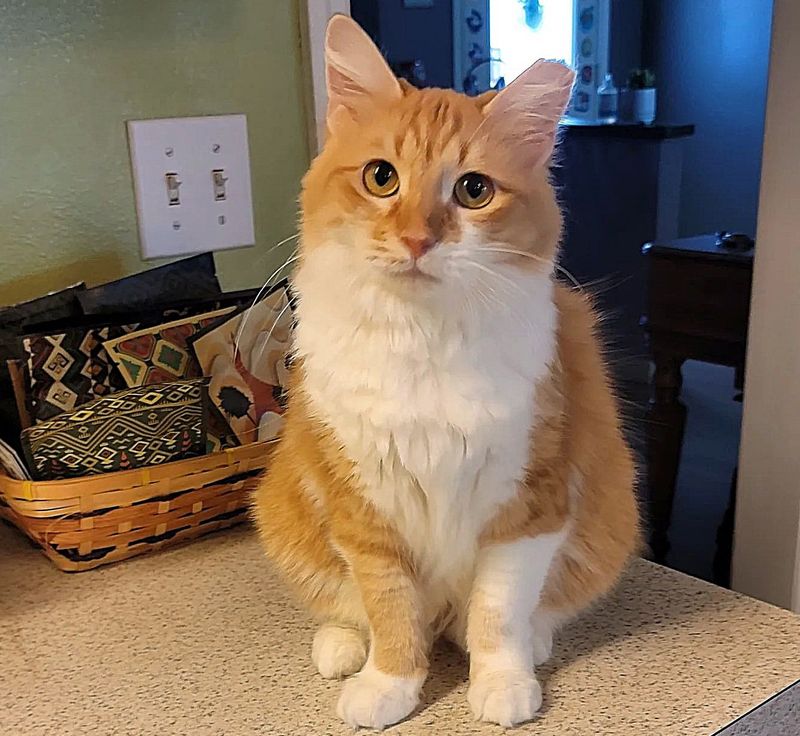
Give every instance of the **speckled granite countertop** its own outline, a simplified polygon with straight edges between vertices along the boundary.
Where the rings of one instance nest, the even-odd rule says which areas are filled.
[[[242,528],[169,552],[78,575],[59,573],[15,531],[0,526],[0,735],[5,736],[336,736],[351,733],[332,715],[339,684],[324,682],[314,671],[309,656],[312,627],[268,571],[252,529]],[[538,720],[517,732],[546,736],[709,736],[795,680],[800,672],[800,618],[644,562],[636,562],[615,594],[560,636],[553,664],[540,670],[546,703]],[[405,736],[500,734],[502,729],[472,723],[465,698],[466,664],[454,650],[442,647],[437,653],[420,713],[387,733]]]

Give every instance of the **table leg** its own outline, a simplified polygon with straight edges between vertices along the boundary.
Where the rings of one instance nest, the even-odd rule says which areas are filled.
[[[736,494],[738,474],[738,465],[733,472],[730,489],[729,502],[717,532],[716,541],[717,545],[713,562],[713,583],[723,587],[730,588],[731,576],[731,567],[734,527]]]
[[[654,356],[655,368],[652,380],[652,393],[646,418],[647,430],[647,459],[648,503],[650,527],[650,545],[654,561],[664,563],[669,550],[668,536],[687,411],[685,406],[680,400],[683,358],[656,352]]]

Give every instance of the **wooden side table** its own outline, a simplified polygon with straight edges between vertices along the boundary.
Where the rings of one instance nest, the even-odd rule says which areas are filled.
[[[753,250],[736,251],[718,244],[716,234],[697,237],[645,244],[643,253],[647,266],[646,308],[641,323],[645,331],[654,367],[651,380],[652,390],[647,417],[647,484],[651,550],[655,561],[664,562],[669,550],[669,529],[687,411],[680,399],[682,380],[681,368],[685,360],[693,359],[736,368],[735,386],[741,390],[743,382],[752,275]]]

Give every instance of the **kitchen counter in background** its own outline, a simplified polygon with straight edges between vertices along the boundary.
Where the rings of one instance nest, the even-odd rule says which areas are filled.
[[[589,123],[573,119],[566,119],[562,123],[567,135],[576,136],[657,140],[663,140],[686,137],[694,134],[695,126],[691,124],[679,124],[657,123],[651,124],[618,122],[614,123]]]
[[[0,733],[18,736],[309,736],[353,734],[333,716],[340,684],[323,681],[315,672],[309,656],[313,628],[270,573],[252,528],[239,528],[175,550],[72,576],[56,570],[15,531],[0,525],[0,684]],[[560,635],[553,662],[539,670],[545,693],[545,705],[539,719],[515,732],[554,736],[709,736],[793,682],[800,672],[800,617],[643,561],[635,562],[614,594]],[[465,700],[467,664],[454,649],[442,645],[437,651],[420,713],[389,732],[398,736],[500,734],[501,728],[473,723]],[[796,732],[759,728],[742,721],[729,733],[771,736]],[[793,718],[798,709],[776,699],[764,718]]]

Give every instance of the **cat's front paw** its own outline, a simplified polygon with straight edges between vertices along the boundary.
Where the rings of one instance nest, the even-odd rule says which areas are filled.
[[[473,679],[468,690],[468,702],[476,719],[497,724],[509,728],[516,726],[532,719],[542,705],[542,692],[539,683],[531,673],[515,670],[491,671],[480,674]]]
[[[367,656],[366,642],[362,634],[355,629],[334,624],[324,624],[315,634],[312,649],[312,659],[320,674],[327,679],[335,679],[348,676],[359,671],[365,663]]]
[[[411,714],[417,705],[424,676],[407,678],[388,675],[380,672],[368,665],[363,671],[346,682],[338,703],[337,712],[340,718],[353,728],[363,727],[381,730],[404,719]]]

